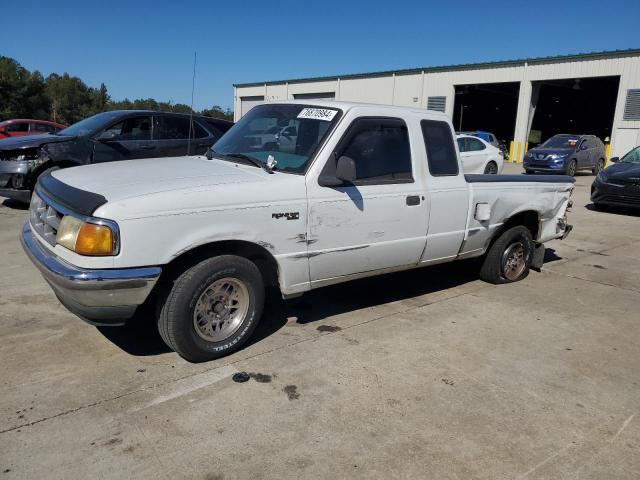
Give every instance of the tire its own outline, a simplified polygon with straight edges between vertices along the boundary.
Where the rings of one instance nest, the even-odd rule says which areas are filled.
[[[493,161],[491,161],[485,166],[484,173],[485,174],[497,174],[498,172],[498,168],[497,164]]]
[[[605,160],[601,158],[596,163],[596,164],[592,170],[592,172],[595,176],[596,175],[603,169],[605,164]]]
[[[529,274],[534,248],[532,237],[530,232],[525,226],[515,226],[502,233],[489,249],[484,258],[480,273],[480,278],[488,283],[499,284],[510,283],[522,280]],[[521,261],[515,260],[519,256]],[[518,268],[509,268],[513,266]]]
[[[158,329],[162,338],[168,346],[184,358],[193,362],[207,361],[227,355],[239,349],[252,334],[261,317],[264,304],[265,290],[261,273],[255,264],[245,258],[231,255],[223,255],[204,260],[185,271],[174,280],[160,308],[158,319]]]
[[[575,159],[571,159],[573,160],[570,160],[566,167],[565,172],[566,175],[574,177],[576,173],[577,169],[577,162]]]
[[[534,170],[529,169],[525,169],[525,174],[533,174],[535,173]]]

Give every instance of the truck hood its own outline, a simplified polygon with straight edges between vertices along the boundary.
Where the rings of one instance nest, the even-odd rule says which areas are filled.
[[[76,138],[72,136],[66,136],[47,134],[43,134],[41,135],[30,135],[18,137],[13,137],[5,138],[0,140],[0,151],[24,149],[33,148],[37,148],[50,143],[56,143],[68,141]]]
[[[216,159],[210,160],[203,156],[193,156],[189,157],[172,157],[132,160],[90,165],[55,171],[53,174],[55,178],[73,187],[102,195],[110,202],[118,201],[123,199],[176,190],[208,188],[223,184],[237,184],[260,181],[269,174],[258,168]]]

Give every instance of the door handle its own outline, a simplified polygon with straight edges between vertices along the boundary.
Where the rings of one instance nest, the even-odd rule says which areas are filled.
[[[406,196],[406,204],[409,206],[415,206],[420,204],[420,196],[416,195]]]
[[[154,145],[141,145],[139,148],[142,150],[152,150],[156,148]]]

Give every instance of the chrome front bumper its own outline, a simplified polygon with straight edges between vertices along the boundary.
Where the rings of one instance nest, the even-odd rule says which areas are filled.
[[[24,250],[49,284],[60,301],[67,309],[89,323],[96,325],[122,325],[134,314],[138,306],[144,303],[157,281],[162,271],[160,267],[149,267],[118,269],[82,269],[69,264],[41,245],[39,241],[34,235],[28,221],[22,229],[21,240]]]

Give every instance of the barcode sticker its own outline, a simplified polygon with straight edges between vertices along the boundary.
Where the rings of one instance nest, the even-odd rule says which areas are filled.
[[[337,112],[336,110],[317,108],[305,108],[298,114],[297,118],[310,119],[320,120],[329,122],[332,121]]]

